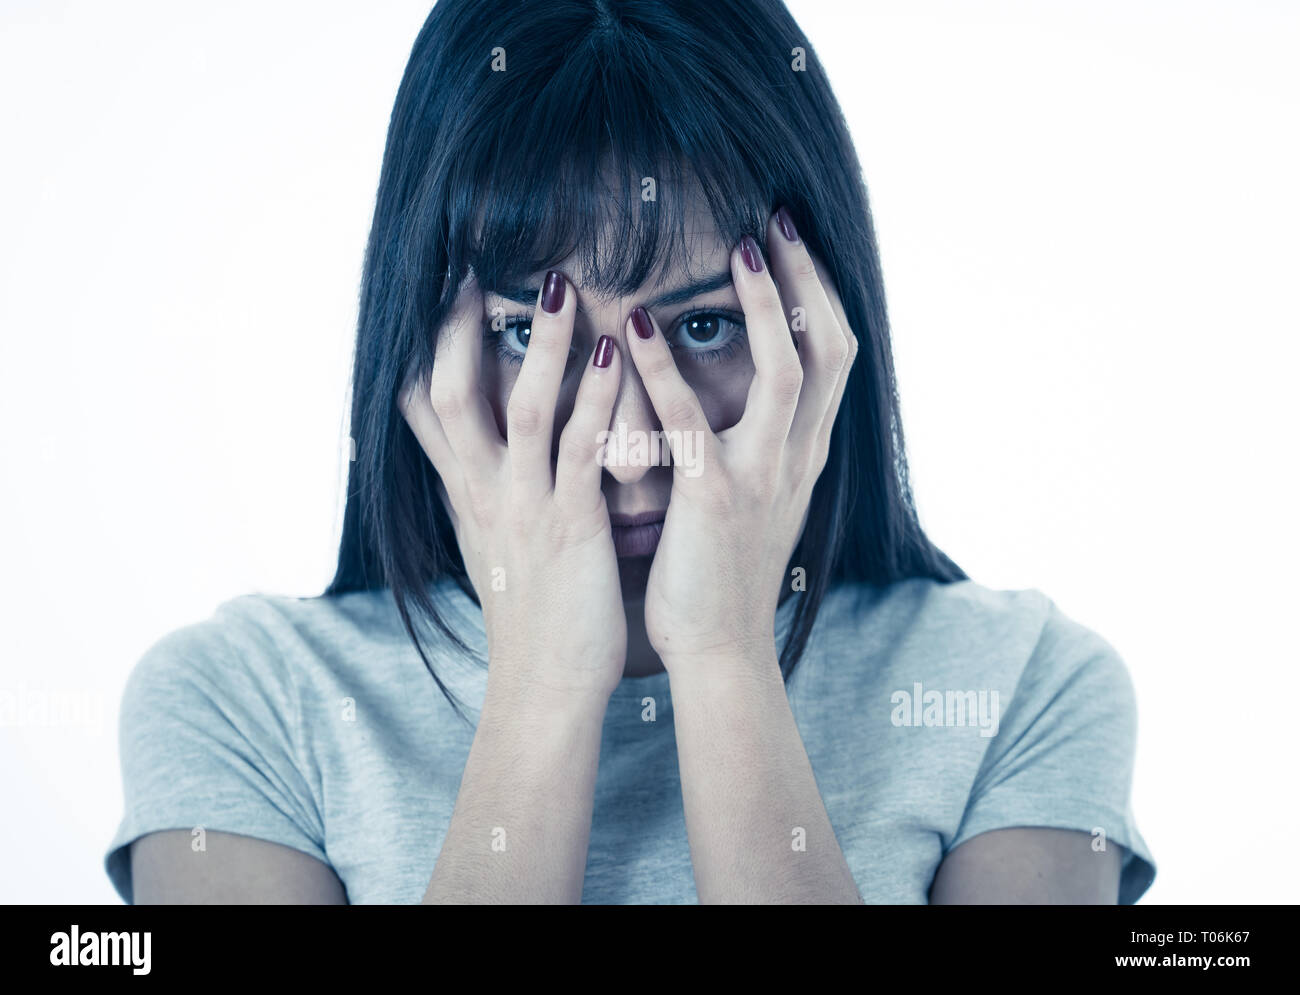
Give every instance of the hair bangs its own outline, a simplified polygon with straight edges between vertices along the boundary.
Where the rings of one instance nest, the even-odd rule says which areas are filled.
[[[727,122],[728,105],[712,98],[703,88],[680,82],[673,86],[647,85],[638,70],[653,60],[618,41],[627,34],[597,30],[584,45],[543,50],[519,71],[511,66],[512,81],[496,83],[499,100],[476,102],[477,119],[458,131],[467,138],[456,158],[444,160],[449,170],[439,200],[448,213],[445,241],[451,288],[472,268],[484,289],[516,288],[570,259],[569,277],[587,292],[613,296],[630,295],[676,267],[690,268],[690,240],[710,217],[719,238],[730,246],[748,233],[761,239],[779,180],[755,166],[754,148],[745,148]],[[676,75],[656,52],[657,79]]]

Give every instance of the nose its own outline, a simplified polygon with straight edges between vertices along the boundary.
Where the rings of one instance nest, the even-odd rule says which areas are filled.
[[[605,449],[605,470],[619,484],[633,484],[643,479],[649,471],[657,466],[666,465],[670,458],[668,454],[661,451],[659,431],[661,426],[643,383],[627,351],[623,347],[620,384],[612,412],[610,426],[611,438]]]

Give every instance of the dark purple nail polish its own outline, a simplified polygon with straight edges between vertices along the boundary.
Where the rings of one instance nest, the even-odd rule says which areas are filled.
[[[561,274],[549,270],[546,277],[542,293],[541,304],[543,311],[552,314],[556,313],[563,307],[565,296],[565,281]]]
[[[796,243],[800,240],[793,221],[792,216],[786,207],[782,205],[777,212],[777,217],[778,225],[783,235],[789,242]]]
[[[646,339],[653,337],[654,333],[654,326],[648,313],[643,307],[639,306],[632,310],[631,317],[635,330],[639,337]]]
[[[740,241],[740,249],[744,263],[752,273],[761,273],[764,267],[760,250],[756,241],[750,235],[745,235]]]
[[[614,341],[609,335],[602,335],[599,339],[594,352],[593,361],[594,366],[603,369],[609,367],[614,353],[615,345]]]

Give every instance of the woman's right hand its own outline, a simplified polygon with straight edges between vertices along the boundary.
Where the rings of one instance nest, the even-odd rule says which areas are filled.
[[[438,334],[432,371],[422,380],[405,383],[400,403],[403,415],[438,474],[466,568],[483,608],[489,655],[489,683],[505,694],[567,702],[605,701],[622,676],[626,653],[626,628],[617,563],[597,453],[601,431],[607,429],[619,383],[621,357],[614,341],[603,336],[586,364],[571,417],[560,435],[556,463],[552,462],[555,411],[570,351],[576,305],[576,291],[561,274],[548,272],[532,321],[527,350],[507,406],[505,440],[480,385],[484,318],[481,292],[472,273],[461,286],[454,310]]]

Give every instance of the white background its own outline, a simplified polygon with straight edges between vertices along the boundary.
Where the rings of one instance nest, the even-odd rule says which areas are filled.
[[[1141,724],[1133,807],[1160,869],[1147,903],[1295,901],[1297,655],[1294,640],[1297,251],[1297,5],[1281,2],[802,2],[791,6],[830,72],[858,145],[878,225],[916,498],[929,534],[977,580],[991,587],[1038,587],[1119,649],[1137,684]],[[74,723],[14,715],[0,731],[0,902],[115,902],[101,859],[122,812],[115,725],[119,692],[134,661],[161,635],[248,591],[318,594],[332,574],[341,509],[345,404],[360,269],[391,103],[427,2],[62,3],[4,0],[0,10],[0,410],[3,419],[0,686],[16,702],[78,695],[91,707]]]

